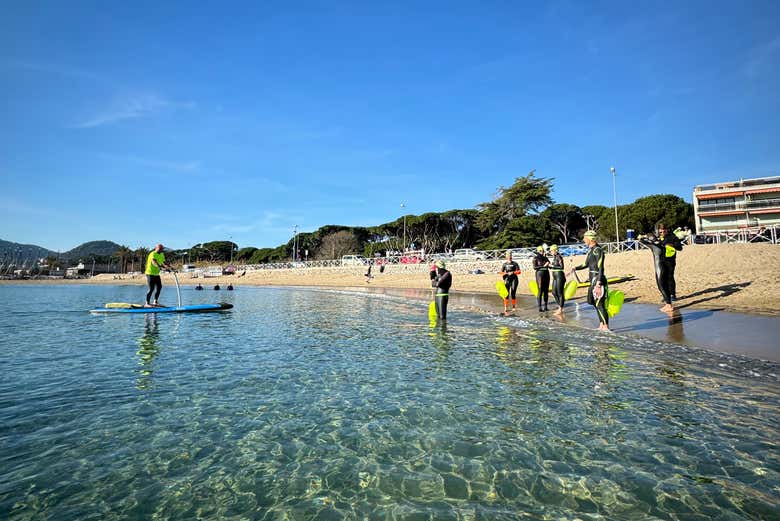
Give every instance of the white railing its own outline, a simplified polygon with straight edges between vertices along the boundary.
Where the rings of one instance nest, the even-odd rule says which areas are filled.
[[[747,227],[729,230],[722,230],[710,232],[706,231],[696,236],[706,243],[718,244],[727,243],[761,243],[780,244],[780,226],[760,227]]]
[[[444,259],[447,263],[462,267],[460,271],[490,267],[504,259],[507,249],[499,250],[476,251],[476,255],[456,257],[452,254],[415,252],[407,255],[402,254],[366,259],[366,265],[356,265],[354,260],[350,260],[348,264],[342,264],[342,260],[323,260],[291,261],[256,264],[237,265],[237,272],[264,270],[331,268],[354,268],[367,267],[370,260],[374,270],[383,266],[393,266],[411,271],[427,270],[430,265],[438,259]],[[761,242],[780,244],[780,226],[770,228],[755,228],[725,232],[707,232],[697,236],[707,244],[736,243],[752,243]],[[647,249],[648,247],[636,240],[624,240],[626,241],[601,243],[608,254]],[[524,269],[530,268],[535,248],[512,248],[513,258]],[[587,246],[583,243],[559,245],[561,253],[565,256],[580,255],[587,253]],[[695,236],[691,235],[682,241],[686,244],[696,243]]]

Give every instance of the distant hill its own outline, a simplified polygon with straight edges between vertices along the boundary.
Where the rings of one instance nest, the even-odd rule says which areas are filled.
[[[121,246],[118,244],[111,241],[104,241],[92,241],[84,243],[68,251],[61,254],[61,257],[71,260],[85,260],[93,256],[109,256],[114,254]]]
[[[24,244],[0,240],[0,263],[4,263],[31,261],[51,255],[56,255],[58,253],[36,245]]]
[[[35,260],[49,256],[57,256],[58,252],[35,245],[23,244],[8,241],[0,240],[0,263],[17,261],[21,263],[26,261],[31,262]],[[64,260],[69,261],[87,260],[93,256],[108,256],[114,254],[120,246],[120,245],[111,241],[92,241],[84,243],[68,251],[59,253],[59,257]]]

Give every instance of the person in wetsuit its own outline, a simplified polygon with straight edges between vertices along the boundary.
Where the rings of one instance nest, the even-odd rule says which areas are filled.
[[[431,284],[435,291],[434,299],[437,316],[442,320],[446,320],[447,316],[447,311],[449,292],[452,282],[452,275],[446,268],[446,263],[442,260],[437,260],[434,265],[434,269],[431,273]]]
[[[661,294],[665,304],[660,310],[664,312],[674,312],[674,307],[672,303],[674,299],[674,260],[670,262],[669,258],[673,259],[676,257],[677,248],[682,249],[680,242],[673,234],[667,234],[664,240],[651,234],[646,237],[640,237],[639,241],[650,249],[653,255],[654,261],[654,267],[657,286]],[[659,232],[664,229],[663,225],[659,225]]]
[[[513,261],[511,252],[509,249],[506,253],[506,260],[501,269],[500,275],[502,275],[504,284],[508,293],[508,298],[504,298],[504,313],[508,313],[508,307],[511,299],[512,312],[516,309],[516,293],[519,281],[518,276],[521,272],[520,268],[517,262]]]
[[[552,256],[550,271],[552,272],[553,282],[552,286],[554,299],[555,299],[559,307],[555,314],[560,316],[562,314],[565,301],[564,292],[564,287],[566,282],[566,278],[564,270],[564,260],[561,254],[559,253],[557,245],[552,245],[550,249]]]
[[[589,249],[585,261],[582,265],[576,266],[571,270],[573,274],[574,271],[587,268],[589,271],[589,280],[590,282],[587,299],[589,304],[593,305],[596,309],[600,324],[598,329],[604,331],[609,331],[609,317],[607,311],[606,303],[608,294],[608,288],[607,281],[604,270],[604,259],[605,255],[603,250],[596,240],[596,233],[589,229],[584,236],[584,240]]]
[[[364,276],[366,277],[366,283],[370,283],[370,280],[374,277],[371,273],[373,264],[373,260],[369,260],[368,263],[368,267],[367,271]]]
[[[675,269],[676,267],[676,255],[678,251],[682,251],[683,247],[682,242],[676,234],[667,230],[664,224],[658,224],[658,237],[664,248],[664,260],[667,264],[668,275],[669,279],[669,288],[671,300],[673,301],[677,300],[676,291]]]
[[[539,312],[548,311],[550,277],[549,268],[550,262],[546,255],[544,246],[539,246],[533,261],[533,267],[535,271],[536,282],[538,287],[537,300],[538,308]],[[542,301],[544,301],[544,307],[542,307]]]

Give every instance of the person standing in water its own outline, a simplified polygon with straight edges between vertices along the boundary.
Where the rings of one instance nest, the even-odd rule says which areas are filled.
[[[682,251],[683,247],[682,242],[677,235],[667,230],[664,224],[661,222],[658,226],[658,237],[664,249],[664,260],[667,266],[669,281],[669,288],[671,301],[677,300],[676,289],[675,271],[676,265],[676,255],[678,251]],[[674,308],[667,310],[672,312]]]
[[[589,304],[593,305],[596,309],[600,324],[598,329],[604,331],[609,331],[609,318],[606,305],[608,291],[608,287],[604,269],[604,259],[605,255],[603,250],[596,240],[596,235],[595,231],[589,230],[584,234],[584,240],[589,249],[584,264],[575,267],[570,271],[573,273],[577,270],[588,268],[589,272],[589,286],[587,298]]]
[[[518,276],[521,272],[520,268],[517,262],[513,261],[511,249],[506,251],[506,260],[501,269],[500,275],[502,275],[504,284],[507,290],[508,298],[503,299],[504,303],[504,314],[508,313],[510,300],[511,299],[512,312],[516,310],[516,293],[519,281]]]
[[[449,292],[452,282],[452,275],[446,268],[446,263],[442,260],[437,260],[434,265],[434,269],[431,273],[431,284],[435,291],[434,299],[437,315],[441,320],[446,321]]]
[[[548,311],[550,277],[549,268],[550,262],[546,255],[544,246],[538,246],[536,254],[533,260],[533,267],[535,271],[536,282],[538,287],[537,300],[538,308],[539,312]],[[542,307],[542,300],[544,303],[544,307]]]
[[[162,244],[157,244],[154,250],[149,253],[146,264],[145,273],[149,289],[146,295],[146,300],[145,307],[159,307],[158,301],[162,286],[160,274],[161,269],[165,269],[172,270],[171,266],[166,263],[165,256],[163,252],[164,248]],[[151,296],[154,292],[154,302],[150,303]]]
[[[564,287],[566,282],[566,278],[564,270],[564,260],[561,254],[559,253],[557,244],[550,247],[552,258],[550,270],[552,271],[553,283],[552,287],[553,291],[553,295],[559,307],[559,309],[554,313],[557,315],[562,315],[565,301],[564,292]]]

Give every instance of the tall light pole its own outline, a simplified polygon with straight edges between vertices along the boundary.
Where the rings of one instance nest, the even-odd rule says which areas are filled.
[[[405,211],[404,209],[403,224],[403,245],[402,250],[405,251],[406,249],[406,216]],[[406,207],[406,206],[403,202],[399,205],[402,209]]]
[[[614,202],[615,222],[616,242],[620,242],[619,236],[618,217],[617,203],[616,186],[616,169],[613,167],[611,167],[611,171],[613,179],[613,188]]]
[[[294,235],[293,254],[293,261],[297,263],[297,230],[298,224],[294,225]]]

